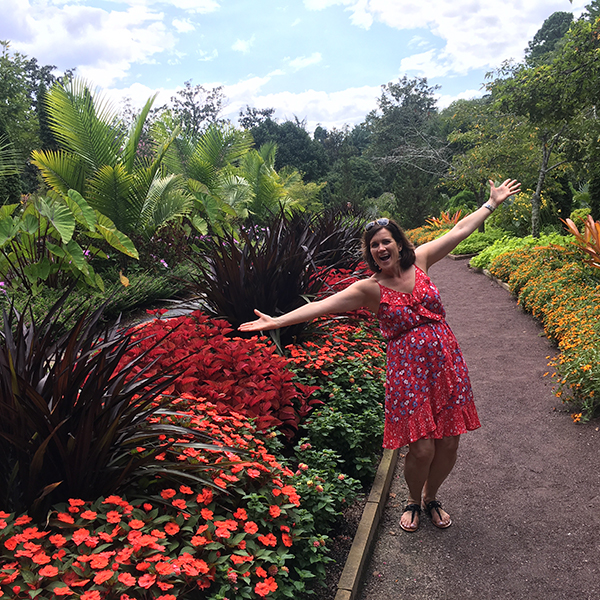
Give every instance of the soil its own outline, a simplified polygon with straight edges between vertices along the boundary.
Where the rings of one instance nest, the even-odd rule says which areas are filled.
[[[469,270],[467,262],[445,259],[431,269],[430,276],[440,289],[450,324],[460,342],[469,368],[482,428],[462,436],[458,463],[438,496],[455,522],[448,530],[437,530],[425,516],[417,533],[406,533],[397,525],[407,494],[402,475],[403,459],[399,461],[373,551],[357,600],[583,600],[600,598],[600,421],[575,425],[564,405],[554,395],[548,359],[558,351],[544,336],[542,327],[530,316],[523,312],[508,292],[482,274]]]

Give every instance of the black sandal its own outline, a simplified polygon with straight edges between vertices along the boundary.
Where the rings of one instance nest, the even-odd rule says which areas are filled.
[[[413,524],[415,519],[415,515],[420,517],[421,513],[421,509],[420,505],[415,503],[411,503],[406,505],[404,509],[402,514],[407,512],[411,512],[411,525]],[[400,527],[405,531],[410,532],[416,532],[419,526],[419,523],[417,523],[417,526],[413,528],[408,528],[402,525],[402,522],[400,522]]]
[[[439,519],[442,519],[440,508],[442,508],[442,504],[437,500],[433,500],[424,504],[423,508],[426,514],[431,520],[434,526],[441,529],[445,529],[451,526],[452,520],[450,519],[448,523],[443,525],[435,522],[432,518],[432,511],[436,511]]]

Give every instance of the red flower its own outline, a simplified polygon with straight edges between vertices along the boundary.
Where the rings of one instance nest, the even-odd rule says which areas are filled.
[[[14,524],[18,526],[25,525],[31,522],[32,518],[27,515],[22,515],[15,519]]]
[[[143,588],[148,589],[155,583],[156,579],[156,575],[148,574],[148,573],[141,576],[138,580],[138,585]]]
[[[164,528],[166,533],[170,535],[174,535],[180,531],[180,528],[178,524],[171,522],[170,522],[166,524]]]
[[[258,540],[263,544],[266,546],[271,546],[275,547],[277,544],[277,540],[275,536],[271,533],[270,533],[265,536],[258,536]]]
[[[74,594],[73,590],[72,590],[68,587],[56,587],[53,589],[53,593],[57,596],[65,596]]]
[[[168,575],[172,573],[174,573],[175,569],[174,569],[173,565],[167,562],[158,562],[155,567],[157,573],[161,575]]]
[[[290,547],[293,545],[293,541],[291,536],[286,533],[282,533],[282,539],[283,543],[286,547]]]
[[[187,504],[185,500],[181,499],[177,499],[173,500],[172,505],[181,510],[186,510],[187,508]]]
[[[86,529],[82,528],[77,530],[72,534],[72,541],[77,545],[79,545],[83,543],[90,535],[89,531]]]
[[[85,502],[83,500],[79,499],[69,499],[69,501],[68,501],[70,506],[84,506]]]
[[[269,508],[269,512],[271,516],[271,517],[275,518],[279,517],[281,513],[281,508],[277,505],[271,505]]]
[[[101,600],[101,596],[99,591],[97,590],[89,590],[85,592],[80,596],[80,600]]]
[[[96,518],[97,514],[96,512],[90,510],[86,510],[80,515],[82,519],[92,520]]]
[[[115,511],[110,511],[106,513],[107,522],[113,524],[119,523],[121,520],[121,515],[119,512]]]
[[[187,494],[189,495],[193,494],[193,491],[189,486],[181,485],[179,489],[182,494]]]
[[[46,564],[50,562],[51,560],[49,556],[43,551],[36,553],[31,559],[34,563],[39,564]]]
[[[58,513],[57,516],[58,520],[69,524],[73,524],[74,520],[72,516],[66,513]]]
[[[258,531],[258,527],[256,523],[252,521],[248,521],[244,526],[244,530],[246,533],[253,534],[257,532]]]
[[[273,577],[268,577],[265,581],[257,583],[254,590],[259,596],[265,596],[271,592],[276,590],[278,586]]]
[[[212,511],[208,509],[202,509],[201,511],[201,515],[203,519],[208,520],[212,520],[213,516],[213,511]]]
[[[118,581],[124,585],[127,586],[132,586],[136,584],[136,579],[130,574],[126,572],[118,574]]]
[[[256,571],[256,575],[260,577],[265,578],[267,577],[267,572],[261,567],[257,567],[255,573]]]
[[[46,566],[41,569],[40,568],[39,574],[44,577],[53,577],[57,575],[59,570],[55,567],[51,565],[46,565]]]
[[[160,494],[163,499],[169,499],[175,496],[177,492],[173,489],[163,489]]]
[[[142,520],[133,519],[128,523],[131,529],[138,530],[143,528],[145,524]]]
[[[60,534],[56,534],[49,537],[49,541],[58,548],[62,547],[67,541],[65,537]]]
[[[102,570],[104,571],[99,571],[95,576],[93,580],[95,584],[100,585],[105,582],[107,581],[113,576],[114,572],[111,570]]]
[[[236,519],[243,520],[247,520],[248,518],[246,510],[243,508],[238,508],[233,514],[233,515]]]

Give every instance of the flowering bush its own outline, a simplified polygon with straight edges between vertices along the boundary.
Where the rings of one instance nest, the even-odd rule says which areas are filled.
[[[275,426],[291,438],[296,431],[300,420],[306,416],[314,403],[309,397],[313,389],[294,381],[293,373],[287,369],[288,360],[277,355],[273,346],[264,339],[253,338],[249,340],[226,337],[232,330],[228,323],[222,320],[211,320],[201,312],[197,311],[189,315],[168,319],[156,319],[138,328],[131,339],[141,343],[129,349],[122,359],[124,364],[151,348],[158,339],[168,336],[145,357],[137,366],[138,371],[146,370],[146,377],[166,370],[173,364],[181,360],[179,370],[184,372],[164,392],[168,394],[188,393],[204,398],[214,403],[219,413],[228,414],[233,411],[256,419],[256,426],[262,430]],[[166,311],[148,311],[159,316]]]
[[[557,396],[562,397],[565,389],[572,393],[567,398],[575,404],[576,412],[572,415],[576,421],[594,416],[600,409],[600,281],[586,265],[574,253],[553,246],[521,249],[498,257],[491,262],[490,273],[509,283],[511,290],[518,295],[519,303],[541,321],[549,338],[554,339],[558,344],[560,356],[551,362],[558,374],[558,385]]]
[[[137,490],[137,499],[114,495],[91,502],[75,498],[53,509],[45,526],[34,526],[29,516],[0,512],[0,597],[48,600],[64,596],[86,600],[114,599],[127,600],[174,600],[185,596],[221,600],[227,598],[288,597],[303,591],[307,579],[314,578],[324,569],[326,538],[316,534],[312,517],[301,505],[294,474],[269,453],[245,417],[233,413],[228,416],[220,415],[214,405],[186,396],[173,402],[177,412],[166,418],[210,435],[222,445],[221,449],[196,449],[189,447],[177,455],[172,447],[163,460],[184,461],[206,470],[213,484],[195,489],[186,485],[170,487],[165,479],[154,480],[143,495]]]
[[[313,396],[322,402],[321,406],[315,408],[301,424],[300,431],[315,448],[332,450],[337,458],[336,469],[367,483],[374,474],[377,461],[381,453],[384,417],[383,411],[385,372],[385,343],[378,331],[374,315],[365,308],[333,319],[325,318],[316,321],[312,341],[286,347],[292,368],[298,380],[316,389]],[[328,277],[328,288],[332,291],[341,290],[363,273],[362,268],[357,274],[339,270]]]

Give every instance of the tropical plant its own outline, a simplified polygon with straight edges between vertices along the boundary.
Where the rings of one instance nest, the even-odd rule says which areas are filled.
[[[178,130],[156,148],[153,158],[141,157],[137,151],[147,118],[155,97],[149,99],[129,131],[122,126],[110,104],[99,94],[93,94],[86,82],[76,79],[69,82],[54,85],[46,97],[50,127],[61,149],[55,151],[33,151],[32,161],[40,170],[44,180],[50,188],[64,195],[71,189],[78,191],[92,207],[111,219],[119,231],[143,233],[149,237],[164,224],[188,214],[192,207],[192,198],[183,188],[184,182],[181,177],[163,172],[162,165],[166,153]]]
[[[56,288],[78,279],[93,287],[103,289],[103,282],[90,263],[91,257],[107,257],[93,242],[99,240],[129,257],[138,258],[138,253],[130,239],[116,228],[110,219],[98,211],[91,208],[82,196],[75,190],[69,190],[64,196],[56,193],[51,193],[45,198],[28,198],[20,208],[17,204],[0,206],[0,278],[15,288],[24,288],[30,292],[36,291],[43,284]]]
[[[348,267],[348,259],[354,266],[360,261],[360,223],[352,219],[346,221],[333,219],[328,226],[325,218],[298,213],[288,217],[283,212],[273,217],[263,227],[243,228],[237,236],[232,233],[212,236],[209,244],[202,253],[197,253],[190,258],[198,270],[193,287],[201,298],[205,309],[211,315],[227,318],[234,327],[254,318],[253,308],[275,315],[297,308],[317,294],[322,287],[327,270],[336,266]],[[281,335],[280,348],[293,341],[305,328],[307,324],[299,324],[287,328],[273,335]],[[333,231],[339,225],[339,230]]]
[[[569,218],[563,221],[566,225],[569,231],[575,238],[575,245],[589,256],[585,261],[591,266],[600,270],[600,222],[594,220],[589,214],[585,223],[583,235],[579,230],[573,221]]]
[[[236,171],[236,167],[252,145],[252,139],[248,132],[238,130],[226,124],[211,124],[203,134],[196,138],[184,137],[178,134],[178,129],[170,114],[166,112],[152,125],[152,133],[156,140],[170,146],[165,155],[165,164],[170,172],[181,175],[184,179],[187,191],[194,200],[194,210],[191,219],[196,229],[205,233],[209,227],[220,230],[227,222],[238,217],[244,219],[248,216],[247,205],[250,193],[247,182]]]
[[[27,509],[37,518],[42,518],[49,503],[73,497],[93,498],[116,491],[144,473],[150,476],[154,473],[168,474],[157,457],[179,438],[189,435],[189,431],[148,419],[160,413],[167,400],[160,402],[155,399],[179,373],[164,372],[147,377],[143,369],[131,375],[139,360],[124,363],[121,358],[131,346],[132,332],[126,332],[117,326],[98,327],[102,306],[93,312],[84,311],[68,333],[60,334],[61,308],[70,290],[51,309],[41,323],[16,312],[4,313],[0,350],[0,447],[3,458],[0,473],[1,502],[4,509],[20,511]],[[135,452],[139,446],[146,446],[145,453]]]

